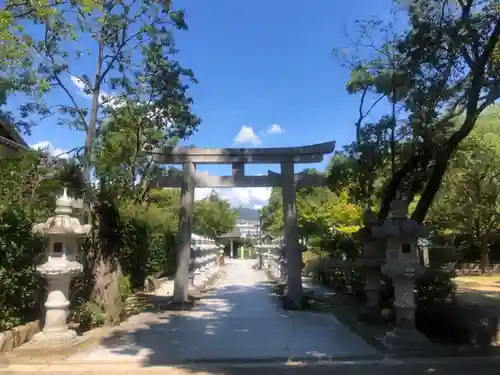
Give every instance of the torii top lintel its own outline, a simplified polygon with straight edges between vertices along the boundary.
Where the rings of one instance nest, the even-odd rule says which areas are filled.
[[[149,152],[153,155],[154,162],[164,164],[183,164],[187,162],[191,162],[197,164],[230,164],[237,163],[260,164],[274,164],[283,162],[306,163],[311,163],[322,162],[324,154],[329,154],[333,152],[335,147],[335,141],[299,147],[265,148],[156,148]]]

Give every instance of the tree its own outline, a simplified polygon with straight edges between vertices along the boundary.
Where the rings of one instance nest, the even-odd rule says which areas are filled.
[[[379,219],[383,220],[388,215],[390,203],[399,191],[411,200],[416,194],[421,196],[411,217],[420,222],[424,220],[440,185],[450,159],[462,140],[472,131],[479,115],[500,97],[500,79],[498,65],[495,59],[500,33],[500,9],[498,0],[481,1],[469,0],[413,0],[406,9],[410,27],[399,35],[395,33],[380,46],[376,45],[369,31],[374,28],[386,33],[387,27],[380,22],[361,22],[361,38],[355,42],[356,47],[366,47],[371,50],[372,56],[355,59],[351,65],[352,75],[347,88],[350,93],[360,93],[362,106],[368,93],[378,95],[369,109],[380,102],[380,96],[388,98],[392,104],[392,115],[383,117],[377,124],[366,123],[366,111],[360,109],[360,120],[355,124],[360,131],[373,129],[378,136],[360,137],[349,149],[348,156],[360,165],[374,154],[379,156],[365,170],[369,176],[368,181],[374,181],[373,174],[387,174],[389,164],[389,173],[383,184],[379,214]],[[395,112],[401,113],[402,118],[396,119]]]
[[[193,227],[193,232],[200,235],[215,239],[216,237],[231,231],[235,227],[238,214],[237,210],[230,207],[230,203],[222,199],[213,191],[208,197],[195,203]]]
[[[0,64],[1,68],[0,77],[0,111],[4,116],[11,117],[11,113],[4,108],[9,94],[20,91],[30,94],[34,94],[38,91],[48,89],[46,85],[35,85],[32,78],[34,74],[32,49],[33,45],[33,38],[27,30],[34,27],[47,18],[57,15],[63,7],[76,3],[86,13],[98,7],[100,1],[94,0],[85,0],[69,1],[61,0],[56,2],[39,0],[29,1],[20,1],[6,0],[0,12],[0,47]],[[23,127],[29,132],[29,123],[23,121],[16,124]],[[18,74],[20,70],[23,74]]]
[[[274,235],[281,235],[283,230],[284,225],[283,216],[283,203],[281,188],[273,187],[271,191],[270,197],[268,201],[268,204],[261,209],[260,212],[261,221],[263,230],[269,232]]]
[[[443,188],[439,193],[430,211],[429,218],[430,223],[443,234],[452,234],[467,238],[466,246],[474,248],[480,256],[483,273],[489,266],[489,246],[500,237],[500,133],[498,126],[500,108],[496,106],[486,111],[479,119],[475,129],[462,143],[453,158],[444,179]]]
[[[43,118],[58,114],[58,124],[71,126],[84,131],[86,136],[82,161],[86,178],[90,181],[91,165],[90,155],[103,119],[113,116],[123,116],[123,107],[129,107],[133,103],[133,108],[127,109],[130,120],[140,118],[162,130],[163,138],[178,137],[182,138],[192,133],[199,123],[199,119],[191,113],[191,98],[186,95],[189,81],[194,82],[193,72],[183,68],[173,58],[176,52],[171,29],[187,30],[183,12],[173,10],[170,1],[162,2],[147,0],[122,1],[106,0],[100,3],[98,8],[89,12],[88,7],[76,2],[65,2],[57,7],[57,11],[44,15],[38,28],[42,28],[28,35],[30,39],[29,50],[33,56],[31,66],[8,66],[10,75],[28,76],[32,85],[36,86],[42,93],[57,90],[67,96],[69,102],[50,105],[44,101],[45,95],[22,105],[20,109],[24,117],[33,114],[40,114]],[[91,100],[89,107],[80,104],[68,82],[74,82]],[[85,66],[94,66],[94,71],[81,69]],[[85,50],[81,49],[83,44],[92,46]],[[161,142],[150,146],[163,146]]]
[[[360,206],[349,202],[348,190],[343,190],[338,195],[327,188],[319,187],[305,188],[297,190],[297,218],[299,234],[302,238],[306,239],[312,237],[324,237],[329,235],[333,231],[339,231],[343,233],[351,233],[356,231],[361,223],[361,211]],[[280,234],[283,229],[283,210],[281,192],[281,188],[273,188],[268,204],[261,209],[261,216],[264,230],[268,231],[274,234]]]
[[[173,130],[168,135],[149,118],[145,108],[126,101],[123,106],[119,108],[102,124],[99,136],[95,143],[92,159],[92,163],[95,167],[95,176],[99,179],[101,184],[111,184],[118,198],[125,195],[138,203],[143,202],[149,189],[150,183],[164,171],[159,166],[154,164],[152,158],[144,151],[150,145],[165,146],[174,146],[182,134]]]
[[[92,293],[100,305],[108,311],[108,317],[113,321],[121,311],[115,303],[119,298],[119,283],[109,286],[103,276],[110,272],[117,274],[112,280],[119,280],[120,270],[118,263],[120,243],[126,236],[120,231],[125,210],[119,205],[130,206],[130,199],[136,204],[145,204],[149,182],[158,171],[143,150],[147,148],[168,146],[194,132],[201,121],[191,111],[192,100],[187,93],[189,84],[195,81],[192,71],[183,68],[175,59],[176,49],[172,34],[173,30],[185,30],[184,13],[173,9],[170,1],[160,2],[148,0],[103,0],[92,10],[87,5],[76,1],[54,3],[54,10],[35,19],[36,26],[25,30],[25,46],[29,59],[20,64],[12,59],[10,64],[1,66],[1,76],[9,82],[15,82],[10,91],[25,89],[28,99],[19,108],[23,120],[56,117],[58,125],[69,126],[85,132],[85,145],[76,150],[85,179],[85,199],[93,227],[92,242],[88,255],[95,278]],[[63,94],[67,98],[57,103],[50,103],[48,93]],[[82,102],[71,85],[75,85],[91,101]],[[94,191],[89,183],[95,165],[94,175],[100,183]],[[144,227],[143,223],[136,223],[134,231]]]

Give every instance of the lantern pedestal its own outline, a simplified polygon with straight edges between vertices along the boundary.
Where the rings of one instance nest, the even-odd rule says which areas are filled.
[[[415,313],[416,307],[414,295],[414,291],[415,281],[424,273],[425,268],[417,262],[411,261],[407,262],[396,262],[387,264],[382,268],[382,272],[393,279],[395,299],[394,306],[396,314],[396,327],[391,331],[386,333],[381,341],[387,348],[391,349],[408,350],[412,351],[429,348],[433,345],[426,336],[421,333],[416,329],[415,320]]]
[[[68,299],[69,289],[71,278],[83,271],[83,267],[79,263],[65,259],[55,259],[49,258],[50,259],[36,270],[47,280],[47,299],[45,303],[45,324],[42,331],[34,336],[32,340],[33,343],[46,343],[61,344],[70,343],[76,339],[77,335],[75,331],[68,329],[67,319],[68,315],[68,310],[70,303]]]

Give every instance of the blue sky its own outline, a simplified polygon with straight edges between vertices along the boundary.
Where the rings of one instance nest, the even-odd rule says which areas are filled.
[[[392,0],[353,0],[349,1],[315,0],[308,2],[295,0],[249,1],[223,0],[174,0],[174,5],[186,9],[189,31],[179,34],[176,39],[180,52],[178,57],[182,64],[193,69],[200,83],[190,90],[195,101],[194,110],[203,120],[198,133],[186,142],[201,147],[250,147],[256,145],[260,147],[296,146],[336,140],[338,149],[353,139],[359,97],[347,95],[344,88],[349,74],[332,55],[332,48],[346,46],[345,28],[353,30],[354,20],[374,17],[387,17]],[[39,124],[26,139],[29,144],[48,142],[56,149],[67,150],[83,144],[84,134],[58,127],[52,118]],[[265,202],[268,189],[250,189],[243,191],[226,190],[221,193],[236,205],[259,206]],[[265,173],[269,169],[277,170],[276,166],[247,166],[247,174]],[[220,175],[230,173],[230,166],[199,168]],[[62,93],[52,93],[46,100],[52,103],[66,101]],[[82,95],[77,95],[80,105],[90,105],[90,100]],[[79,88],[71,83],[69,87],[78,94]],[[80,73],[92,74],[83,65]],[[309,166],[322,169],[326,161],[318,165]],[[199,190],[199,197],[208,192]],[[297,171],[309,165],[297,166]]]

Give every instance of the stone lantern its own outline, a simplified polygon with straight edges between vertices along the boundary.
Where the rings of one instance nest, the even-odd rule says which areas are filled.
[[[78,239],[89,234],[91,225],[81,225],[78,219],[71,216],[75,201],[67,195],[67,189],[65,188],[62,196],[57,198],[56,203],[55,216],[50,218],[44,223],[34,225],[33,232],[39,233],[48,239],[46,261],[35,269],[47,280],[48,295],[45,304],[45,324],[43,330],[32,338],[34,343],[60,344],[71,343],[77,336],[76,332],[68,329],[67,321],[69,302],[68,298],[70,282],[72,278],[83,271],[83,266],[77,261],[78,245]]]
[[[375,238],[386,239],[386,262],[381,271],[392,279],[394,287],[394,306],[396,318],[396,325],[393,331],[386,334],[383,339],[384,344],[389,347],[395,347],[403,349],[418,349],[431,343],[415,329],[415,312],[416,308],[414,291],[416,281],[425,271],[425,267],[420,264],[417,249],[417,239],[428,235],[427,227],[407,217],[408,211],[408,202],[397,198],[391,205],[391,216],[379,227],[374,227],[372,231]]]
[[[366,278],[365,290],[366,300],[366,304],[360,315],[360,319],[364,320],[373,321],[377,320],[380,316],[380,294],[382,274],[381,269],[384,262],[384,245],[383,240],[375,238],[372,233],[372,229],[377,225],[377,218],[375,213],[371,209],[367,208],[364,212],[363,217],[363,222],[364,226],[358,231],[357,236],[362,244],[362,254],[355,260],[354,266],[359,268]]]

